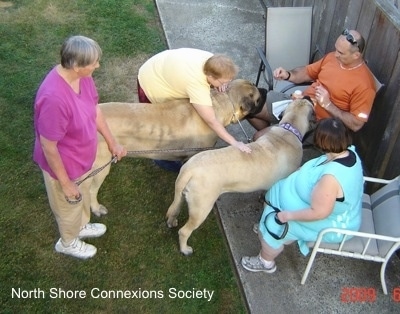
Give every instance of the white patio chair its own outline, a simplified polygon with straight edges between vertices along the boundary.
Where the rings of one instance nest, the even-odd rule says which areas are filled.
[[[383,292],[387,295],[387,288],[385,278],[385,272],[387,264],[391,257],[400,247],[400,211],[399,176],[392,180],[386,180],[367,177],[363,177],[366,181],[386,184],[382,188],[370,195],[366,194],[363,195],[362,223],[359,231],[357,232],[333,228],[328,228],[320,232],[316,242],[312,242],[308,243],[309,247],[313,247],[312,253],[309,260],[301,281],[301,285],[305,283],[315,259],[317,253],[331,254],[340,256],[353,258],[382,263],[380,272],[380,276]],[[343,241],[339,244],[326,243],[322,242],[323,236],[330,232],[332,232],[344,235]]]

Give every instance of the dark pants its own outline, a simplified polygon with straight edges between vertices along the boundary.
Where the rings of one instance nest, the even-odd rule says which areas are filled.
[[[149,99],[147,97],[145,93],[141,87],[138,78],[137,80],[137,88],[138,98],[140,103],[151,103]]]

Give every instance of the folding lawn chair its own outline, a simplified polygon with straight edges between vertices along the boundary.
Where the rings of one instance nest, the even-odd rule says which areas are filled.
[[[312,15],[312,7],[272,7],[265,4],[263,0],[259,0],[264,8],[265,28],[265,46],[256,48],[261,61],[257,75],[256,86],[258,85],[262,74],[267,86],[268,91],[274,89],[274,82],[272,70],[280,66],[289,69],[308,64],[315,58],[317,50],[310,57],[311,45]],[[279,82],[279,85],[282,85],[288,82]],[[282,86],[278,89],[282,92]]]
[[[387,288],[385,278],[385,272],[388,261],[400,247],[400,198],[399,189],[400,177],[390,180],[377,179],[368,177],[363,177],[367,181],[385,184],[382,188],[370,195],[366,194],[363,195],[362,224],[358,232],[334,228],[328,228],[321,231],[316,241],[308,243],[309,247],[313,247],[312,253],[300,283],[304,285],[314,261],[317,253],[324,253],[382,263],[380,271],[380,276],[383,293],[387,295]],[[322,241],[324,235],[331,232],[344,235],[342,242],[338,244],[326,243]]]

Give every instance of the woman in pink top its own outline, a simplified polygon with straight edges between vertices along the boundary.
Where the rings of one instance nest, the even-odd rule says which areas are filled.
[[[55,66],[44,79],[39,88],[35,99],[34,110],[34,124],[36,137],[34,147],[33,158],[42,170],[51,209],[54,214],[59,228],[60,238],[55,246],[55,251],[84,259],[94,256],[97,250],[94,246],[80,240],[89,237],[98,237],[104,234],[107,226],[97,223],[90,223],[90,189],[91,179],[85,180],[79,187],[75,182],[82,178],[91,171],[96,154],[97,146],[97,132],[101,133],[105,139],[112,154],[120,159],[126,155],[126,150],[115,141],[98,106],[98,94],[91,74],[99,67],[99,62],[102,52],[98,44],[92,39],[82,36],[72,36],[65,41],[61,49],[61,64]]]

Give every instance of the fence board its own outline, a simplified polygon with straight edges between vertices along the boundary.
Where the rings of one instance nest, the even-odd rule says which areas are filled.
[[[400,173],[399,153],[400,149],[399,137],[400,131],[400,125],[399,121],[400,113],[400,95],[399,91],[400,81],[400,62],[397,62],[393,70],[390,81],[386,90],[382,102],[378,105],[382,106],[382,110],[377,109],[369,126],[372,132],[373,127],[379,122],[375,122],[380,116],[381,113],[387,119],[382,122],[384,130],[382,134],[380,143],[377,143],[376,155],[374,156],[370,153],[366,154],[369,167],[373,169],[374,165],[377,165],[376,174],[377,176],[390,178]],[[400,57],[399,52],[397,55],[397,61]]]
[[[385,84],[384,91],[379,94],[376,99],[368,122],[357,136],[357,143],[363,157],[366,167],[377,176],[381,175],[385,171],[376,167],[383,167],[383,159],[378,153],[374,154],[374,150],[383,151],[390,155],[389,147],[386,142],[387,126],[394,107],[393,99],[396,99],[398,92],[398,88],[394,88],[394,83],[392,79],[393,71],[398,61],[398,52],[394,51],[392,47],[399,47],[399,37],[397,32],[389,21],[385,19],[381,11],[377,10],[375,19],[373,24],[371,30],[365,57],[370,68],[380,81]],[[393,40],[386,40],[390,38]]]

